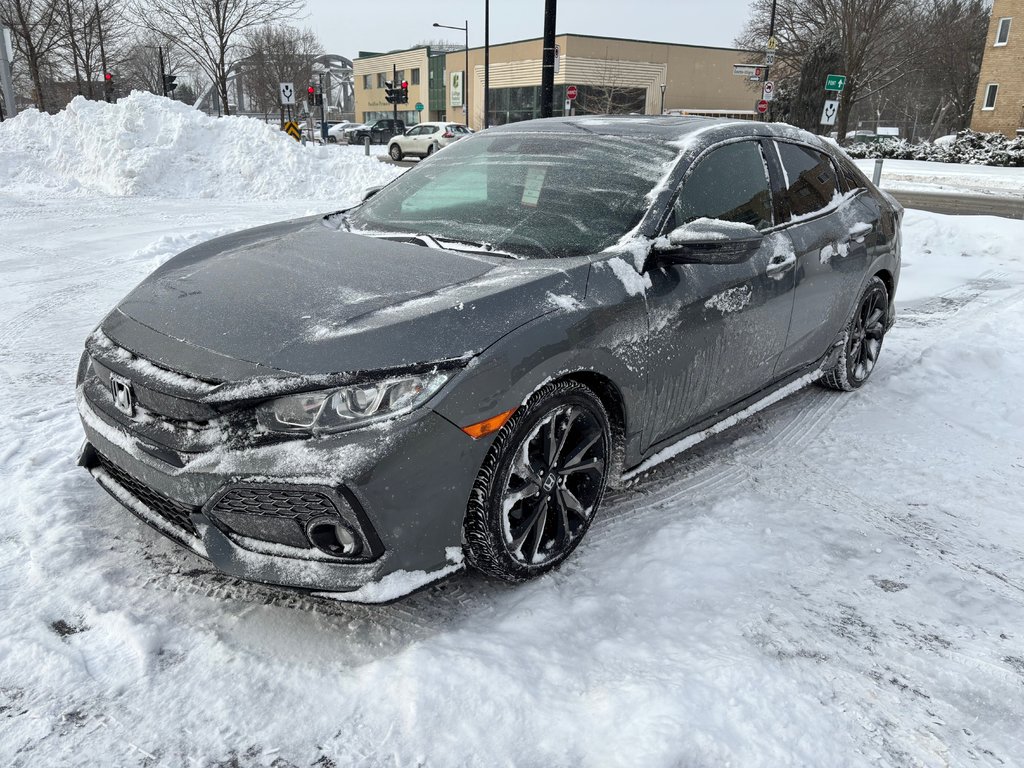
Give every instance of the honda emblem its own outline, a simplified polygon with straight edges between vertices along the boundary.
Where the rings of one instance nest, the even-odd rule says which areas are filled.
[[[134,411],[135,407],[133,390],[130,380],[113,373],[110,376],[110,388],[114,404],[117,409],[129,416],[134,416]]]

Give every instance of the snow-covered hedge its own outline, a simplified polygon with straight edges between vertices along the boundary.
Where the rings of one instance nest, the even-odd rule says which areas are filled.
[[[1024,167],[1024,138],[1008,139],[1000,133],[983,133],[967,130],[959,133],[953,142],[920,143],[914,144],[902,139],[884,139],[870,143],[857,143],[845,148],[847,154],[856,159],[876,159],[921,160],[939,162],[1011,167]]]

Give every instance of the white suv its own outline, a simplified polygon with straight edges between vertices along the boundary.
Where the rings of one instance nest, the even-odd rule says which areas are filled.
[[[442,122],[426,122],[411,127],[403,134],[392,138],[388,146],[389,155],[395,160],[400,160],[406,155],[424,157],[464,136],[471,134],[472,130],[461,124]]]

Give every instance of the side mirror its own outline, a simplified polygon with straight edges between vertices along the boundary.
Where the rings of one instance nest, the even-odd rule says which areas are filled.
[[[733,264],[745,262],[761,247],[764,237],[753,225],[707,219],[697,219],[673,230],[666,236],[656,239],[651,252],[659,262],[666,263]]]
[[[383,185],[378,185],[369,187],[363,190],[361,197],[360,202],[364,202],[373,196],[383,188]]]

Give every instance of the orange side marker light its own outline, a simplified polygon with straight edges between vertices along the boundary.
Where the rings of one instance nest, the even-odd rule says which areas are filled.
[[[461,430],[474,439],[478,439],[498,431],[512,416],[516,412],[517,408],[513,408],[483,421],[467,426],[461,428]]]

